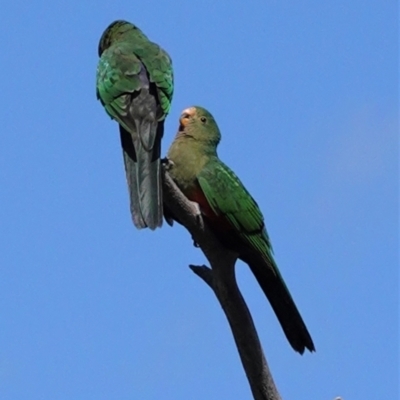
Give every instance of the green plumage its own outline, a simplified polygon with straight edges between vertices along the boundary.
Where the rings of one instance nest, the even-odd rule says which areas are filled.
[[[154,229],[162,224],[162,197],[160,167],[161,140],[164,128],[164,121],[170,109],[173,92],[173,72],[171,59],[161,47],[151,41],[134,25],[125,21],[115,21],[104,31],[99,44],[99,58],[96,82],[97,96],[110,117],[118,122],[120,126],[121,143],[123,148],[125,167],[130,194],[132,218],[138,228],[148,227]]]
[[[275,274],[279,274],[272,255],[272,247],[266,230],[264,226],[263,216],[257,204],[238,178],[233,171],[218,159],[219,158],[215,156],[210,158],[197,177],[200,186],[209,204],[216,215],[223,216],[232,226],[235,230],[244,240],[264,257],[266,261],[272,266]]]
[[[173,162],[169,172],[176,183],[190,200],[198,202],[205,220],[224,246],[239,253],[239,258],[248,264],[272,306],[292,347],[299,352],[303,354],[305,347],[311,351],[315,350],[312,340],[274,260],[271,243],[265,228],[263,215],[255,201],[232,170],[219,159],[217,153],[217,147],[220,140],[220,132],[214,119],[208,111],[200,107],[193,107],[184,111],[181,117],[179,131],[168,153],[168,158]]]

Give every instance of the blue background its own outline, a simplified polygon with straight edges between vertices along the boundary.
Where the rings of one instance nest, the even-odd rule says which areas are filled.
[[[109,119],[94,95],[98,40],[108,24],[119,17],[136,23],[150,38],[166,48],[174,61],[176,89],[163,143],[164,155],[176,132],[180,111],[191,105],[203,105],[215,115],[223,135],[218,154],[238,174],[263,209],[278,264],[312,334],[318,352],[300,356],[290,348],[269,305],[246,266],[238,263],[238,279],[254,318],[278,388],[285,399],[332,399],[339,394],[345,400],[396,399],[398,387],[398,81],[398,13],[396,1],[361,0],[347,1],[210,1],[31,1],[16,0],[1,6],[0,25],[2,29],[0,135],[0,398],[21,400],[184,399],[250,399],[251,395],[225,318],[211,290],[186,267],[190,263],[201,264],[206,261],[182,226],[168,227],[153,232],[135,230],[130,220],[127,191],[116,123]]]

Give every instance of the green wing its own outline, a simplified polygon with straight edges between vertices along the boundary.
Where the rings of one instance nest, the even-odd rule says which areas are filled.
[[[198,181],[203,192],[210,206],[217,215],[224,216],[241,237],[255,250],[260,252],[267,261],[275,266],[272,254],[272,247],[267,233],[265,228],[263,216],[256,202],[252,197],[232,170],[219,160],[211,160],[203,169],[198,177]]]
[[[242,258],[250,267],[261,288],[270,302],[292,347],[297,351],[302,354],[306,348],[315,352],[315,346],[304,322],[282,277],[273,258],[271,245],[264,226],[263,217],[257,204],[234,173],[216,158],[207,164],[198,177],[198,181],[209,204],[215,213],[225,217],[243,240],[249,245],[250,255],[247,260]],[[262,256],[261,260],[265,262],[259,262],[259,256]]]
[[[157,45],[151,42],[149,42],[147,46],[139,46],[134,50],[136,55],[144,64],[149,74],[150,81],[156,84],[158,97],[163,113],[159,120],[163,120],[169,112],[171,105],[174,87],[173,84],[173,72],[172,61],[168,54],[161,48]]]
[[[139,76],[142,66],[139,60],[132,51],[132,47],[129,43],[124,42],[117,43],[104,51],[99,61],[97,71],[97,96],[101,101],[110,117],[122,124],[121,117],[125,117],[129,110],[129,106],[128,97],[122,95],[132,93],[140,89],[141,84]]]
[[[119,117],[125,117],[129,109],[129,97],[124,95],[140,90],[141,86],[140,73],[144,66],[151,82],[155,83],[157,88],[157,94],[161,109],[158,119],[163,120],[169,112],[173,93],[173,74],[172,63],[167,53],[162,50],[158,45],[148,41],[136,43],[126,41],[116,43],[104,51],[99,61],[97,71],[97,96],[101,101],[110,117],[124,125]]]

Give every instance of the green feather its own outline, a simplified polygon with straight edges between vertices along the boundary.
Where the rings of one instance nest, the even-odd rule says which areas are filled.
[[[123,21],[117,21],[105,31],[100,41],[99,50],[101,54],[97,70],[97,95],[112,118],[118,120],[117,116],[113,110],[114,106],[119,112],[121,105],[111,105],[117,98],[126,93],[132,93],[140,88],[140,84],[137,75],[140,71],[142,62],[145,67],[151,82],[155,82],[162,112],[158,120],[164,120],[170,109],[173,92],[173,71],[172,62],[168,54],[159,46],[151,41],[134,25]]]
[[[197,178],[201,188],[208,202],[212,209],[217,215],[224,216],[246,242],[262,254],[266,261],[273,264],[275,272],[279,274],[272,255],[273,250],[267,233],[264,225],[263,216],[256,202],[233,171],[216,157],[212,157],[201,171]]]
[[[232,170],[225,165],[217,156],[217,147],[221,137],[216,121],[208,111],[201,107],[192,107],[184,110],[181,116],[179,129],[175,139],[168,153],[168,157],[172,163],[169,173],[182,191],[192,201],[199,199],[197,191],[199,185],[207,201],[207,208],[203,205],[201,197],[200,209],[204,212],[205,219],[223,246],[238,253],[238,258],[247,263],[274,310],[286,336],[294,349],[302,354],[306,348],[311,351],[316,350],[310,335],[273,258],[273,250],[265,228],[263,216],[256,202]],[[215,218],[209,214],[208,205],[212,210],[219,218]],[[231,229],[224,224],[219,225],[222,219],[229,223]]]
[[[162,48],[148,39],[138,27],[126,21],[115,21],[106,28],[99,42],[99,58],[96,77],[96,94],[110,117],[118,122],[120,126],[120,134],[124,155],[124,160],[131,201],[131,211],[134,223],[138,228],[149,227],[153,229],[162,224],[162,195],[160,167],[161,140],[164,132],[164,121],[170,109],[173,92],[173,71],[171,59]]]
[[[126,114],[126,102],[120,99],[121,96],[128,93],[132,93],[140,88],[140,82],[138,78],[142,61],[150,77],[150,81],[156,83],[157,91],[162,110],[159,120],[164,120],[170,109],[173,92],[173,76],[172,63],[168,55],[157,45],[148,41],[145,43],[136,43],[132,40],[125,39],[126,41],[115,43],[103,52],[98,65],[97,74],[97,96],[102,102],[107,112],[111,118],[116,119],[119,123],[123,123],[118,117],[118,113]],[[146,57],[146,50],[148,50],[148,56],[153,55],[155,49],[157,50],[156,57],[156,63],[153,58]]]

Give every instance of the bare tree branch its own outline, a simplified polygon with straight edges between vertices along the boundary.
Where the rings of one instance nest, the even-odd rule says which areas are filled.
[[[233,334],[237,348],[255,400],[280,400],[281,398],[276,388],[262,349],[251,315],[238,287],[236,282],[234,266],[237,259],[237,254],[233,253],[222,247],[211,231],[204,224],[197,204],[190,201],[186,198],[172,180],[168,173],[164,171],[164,203],[168,209],[190,233],[195,243],[199,246],[206,256],[212,268],[204,266],[190,266],[193,272],[204,280],[214,292],[227,318]]]

